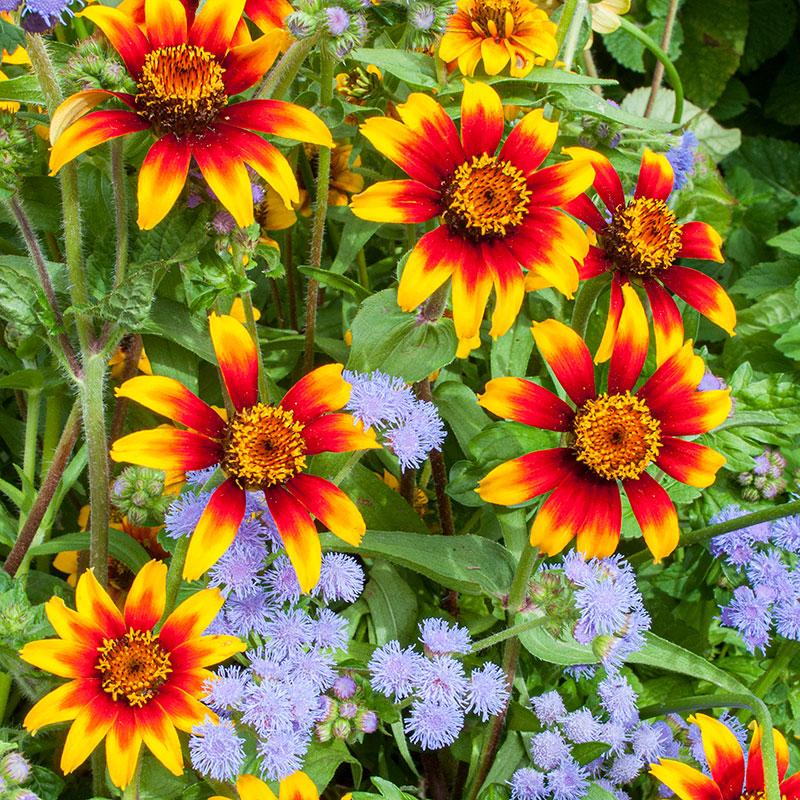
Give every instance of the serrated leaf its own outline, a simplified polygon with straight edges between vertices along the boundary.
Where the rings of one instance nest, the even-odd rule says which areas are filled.
[[[385,74],[390,74],[405,82],[412,88],[433,88],[438,86],[434,59],[426,54],[392,49],[376,48],[357,48],[350,53],[348,57],[363,64],[376,66]]]
[[[751,299],[773,291],[791,286],[800,275],[800,259],[793,259],[789,257],[778,261],[757,263],[748,269],[743,276],[730,287],[729,292],[735,294],[741,294]]]
[[[151,230],[138,231],[132,242],[130,258],[131,262],[141,264],[176,261],[195,257],[208,238],[207,223],[209,212],[208,206],[204,204],[194,209],[184,209],[180,213],[172,214]]]
[[[767,241],[768,245],[779,248],[794,255],[800,255],[800,227],[795,227],[773,237]]]
[[[45,101],[40,88],[38,81],[35,76],[27,76],[27,75],[3,81],[0,81],[0,101],[18,102],[37,105],[45,105]]]

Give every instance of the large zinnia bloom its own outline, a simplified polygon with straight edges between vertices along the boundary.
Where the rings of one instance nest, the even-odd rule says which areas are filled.
[[[70,610],[60,598],[53,597],[44,605],[49,620],[60,638],[30,642],[19,651],[23,661],[71,681],[46,695],[29,712],[23,723],[32,734],[45,725],[74,719],[65,740],[61,760],[62,772],[70,773],[85,760],[106,736],[106,759],[112,782],[124,788],[132,779],[142,743],[176,776],[183,772],[183,760],[176,728],[188,732],[207,717],[217,716],[197,699],[204,695],[203,683],[213,675],[206,667],[223,661],[247,647],[241,640],[225,635],[202,635],[224,603],[218,588],[201,590],[179,605],[167,618],[158,632],[154,630],[166,607],[166,564],[152,560],[135,576],[122,613],[89,570],[78,581],[75,597],[77,611]]]
[[[478,403],[499,416],[566,435],[566,446],[531,453],[497,466],[480,482],[478,490],[482,500],[512,506],[553,490],[539,511],[531,529],[531,544],[550,556],[560,552],[576,534],[578,550],[589,556],[605,557],[615,552],[621,530],[621,503],[619,483],[626,493],[647,545],[657,561],[672,552],[679,541],[677,511],[665,490],[645,471],[652,462],[676,480],[701,488],[711,485],[725,458],[708,447],[675,437],[702,434],[721,424],[731,410],[729,390],[695,391],[704,374],[703,360],[693,354],[691,340],[666,361],[636,392],[632,392],[645,360],[647,348],[635,331],[647,322],[642,307],[630,302],[624,309],[610,367],[607,392],[597,394],[594,369],[588,347],[576,332],[554,319],[533,325],[533,334],[540,351],[575,408],[532,381],[511,377],[490,380]],[[633,293],[628,285],[622,291]]]
[[[629,282],[643,287],[651,305],[658,363],[662,363],[683,344],[684,332],[681,315],[668,289],[733,336],[736,318],[734,306],[722,286],[706,274],[678,263],[680,258],[701,259],[724,262],[720,249],[723,240],[709,224],[697,221],[680,225],[666,203],[673,188],[673,170],[665,156],[645,150],[633,199],[626,203],[621,180],[609,160],[596,151],[575,147],[563,151],[577,161],[592,163],[595,173],[594,187],[608,211],[609,219],[605,218],[585,194],[565,203],[564,208],[590,226],[598,236],[598,246],[591,247],[581,269],[581,279],[588,279],[606,272],[613,272],[610,310],[605,332],[596,356],[598,363],[610,358],[623,304],[622,287]],[[630,295],[633,302],[639,302],[635,295]]]
[[[707,775],[679,761],[662,759],[659,764],[651,764],[650,772],[683,800],[763,800],[765,793],[763,757],[761,748],[762,730],[756,725],[750,744],[746,768],[741,746],[731,730],[723,723],[705,714],[697,714],[687,720],[700,728],[703,748],[711,775]],[[784,737],[777,729],[773,729],[773,734],[782,800],[800,800],[800,771],[785,779],[789,761],[789,751]]]
[[[510,63],[510,74],[514,77],[525,77],[533,66],[537,55],[553,61],[559,49],[555,37],[557,25],[549,20],[547,14],[530,0],[458,0],[457,11],[449,18],[447,30],[439,46],[439,56],[446,62],[457,61],[462,74],[472,76],[478,63],[482,58],[486,74],[497,75]]]
[[[490,335],[498,337],[511,327],[520,309],[528,278],[546,279],[570,298],[579,284],[576,263],[582,261],[588,250],[586,235],[576,222],[553,208],[575,198],[590,185],[594,174],[588,163],[573,161],[539,169],[556,141],[558,123],[546,121],[541,110],[530,111],[515,126],[496,155],[504,130],[503,107],[498,93],[487,84],[466,81],[461,108],[461,140],[453,121],[436,101],[422,93],[412,93],[406,103],[397,107],[403,121],[373,116],[360,127],[363,134],[380,151],[408,173],[413,180],[380,181],[352,199],[351,209],[360,218],[381,222],[418,223],[440,217],[441,225],[421,238],[405,263],[398,291],[398,304],[405,311],[415,308],[452,276],[452,304],[456,334],[461,341],[460,356],[477,335],[493,282],[497,293]]]
[[[245,514],[246,490],[262,490],[302,589],[308,593],[318,582],[321,563],[321,545],[311,515],[321,521],[331,532],[357,547],[366,529],[361,512],[340,488],[320,477],[305,473],[307,457],[323,452],[337,452],[380,447],[372,431],[366,432],[347,414],[328,413],[343,408],[349,400],[351,386],[342,377],[342,364],[330,364],[316,369],[298,381],[275,407],[258,401],[258,362],[255,344],[244,326],[230,316],[212,314],[209,320],[212,341],[223,379],[236,413],[228,422],[178,381],[163,376],[138,376],[124,383],[116,392],[176,421],[190,430],[162,428],[132,433],[113,443],[111,459],[162,469],[196,470],[219,464],[227,479],[215,490],[191,538],[184,569],[186,580],[196,580],[228,549]]]
[[[319,794],[313,781],[304,772],[296,771],[280,781],[278,798],[266,783],[253,775],[246,774],[240,775],[236,782],[236,790],[239,800],[319,800]],[[208,800],[229,800],[221,796],[213,796]]]
[[[187,21],[187,12],[179,0],[145,0],[145,34],[132,17],[115,8],[95,5],[80,13],[100,27],[121,56],[138,89],[136,95],[98,90],[82,91],[68,98],[52,115],[50,171],[55,174],[63,164],[97,144],[129,133],[152,129],[157,138],[143,162],[138,181],[139,227],[151,229],[170,211],[182,189],[193,157],[209,186],[241,227],[253,224],[252,186],[245,165],[249,165],[280,194],[287,206],[299,200],[298,187],[291,168],[282,153],[252,130],[331,147],[333,143],[326,125],[310,111],[287,102],[255,99],[229,105],[228,99],[253,85],[271,67],[283,37],[280,29],[245,44],[232,44],[242,15],[245,0],[208,0],[195,18]],[[129,108],[98,111],[83,116],[89,109],[110,98],[117,98]]]

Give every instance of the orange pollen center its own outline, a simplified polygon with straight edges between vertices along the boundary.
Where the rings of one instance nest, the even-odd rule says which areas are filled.
[[[222,461],[223,469],[246,488],[264,488],[285,482],[306,468],[306,447],[302,432],[305,426],[294,418],[293,412],[278,406],[270,406],[259,403],[238,413],[229,424]]]
[[[168,674],[172,671],[169,655],[161,646],[157,635],[153,635],[152,631],[143,631],[130,629],[118,639],[105,639],[103,645],[98,648],[99,655],[95,668],[101,673],[101,686],[115,700],[122,699],[133,707],[142,707],[158,694],[160,687],[166,682]]]
[[[632,201],[614,214],[610,224],[603,234],[606,251],[617,269],[642,275],[652,271],[664,270],[672,266],[681,248],[681,233],[674,214],[663,201],[650,198],[640,198]]]
[[[218,112],[228,101],[222,76],[224,69],[213,55],[201,47],[185,44],[175,46],[161,47],[147,54],[140,78],[137,84],[139,91],[136,98],[137,109],[159,132],[181,134],[202,130],[215,119]]]
[[[531,194],[522,171],[508,161],[483,153],[458,167],[450,181],[443,190],[443,202],[446,207],[443,213],[444,220],[453,232],[475,240],[502,237],[521,224],[528,212]]]
[[[583,404],[576,414],[573,430],[575,438],[573,445],[577,459],[598,475],[609,480],[638,478],[646,468],[657,456],[662,445],[660,422],[652,416],[645,402],[627,392],[619,394],[604,394]]]
[[[482,38],[492,38],[497,40],[510,38],[514,31],[517,18],[519,14],[519,0],[478,0],[472,4],[471,13],[471,21],[472,27],[476,34]]]

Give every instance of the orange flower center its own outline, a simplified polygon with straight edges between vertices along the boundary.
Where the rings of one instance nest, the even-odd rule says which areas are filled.
[[[605,249],[617,269],[642,275],[652,271],[663,270],[671,267],[681,247],[681,233],[674,214],[663,201],[650,198],[639,198],[628,203],[624,209],[617,210],[604,234]]]
[[[471,21],[472,27],[476,34],[483,38],[492,38],[498,41],[504,38],[510,38],[514,31],[516,20],[519,15],[519,0],[478,0],[472,4],[471,13]]]
[[[443,200],[446,207],[442,217],[453,232],[475,240],[502,237],[518,226],[527,215],[531,196],[524,174],[510,162],[484,153],[458,167],[443,193]]]
[[[577,460],[582,462],[598,475],[609,480],[638,478],[646,468],[657,456],[662,443],[660,422],[652,416],[645,402],[627,392],[619,394],[604,394],[583,404],[576,414],[573,430],[575,438],[573,445]]]
[[[303,470],[306,466],[305,443],[302,433],[304,425],[294,419],[293,411],[259,403],[236,414],[229,426],[225,442],[225,450],[222,460],[223,469],[246,488],[264,488],[285,482]]]
[[[222,77],[224,69],[214,56],[201,47],[185,44],[175,46],[161,47],[147,54],[140,79],[137,84],[139,91],[136,99],[138,111],[156,128],[158,133],[173,133],[181,135],[202,130],[215,119],[217,112],[228,102]]]
[[[160,645],[158,636],[149,631],[131,630],[116,639],[105,639],[103,645],[98,648],[99,657],[95,666],[102,676],[101,686],[114,700],[123,699],[132,707],[142,707],[156,695],[172,670],[169,655]]]

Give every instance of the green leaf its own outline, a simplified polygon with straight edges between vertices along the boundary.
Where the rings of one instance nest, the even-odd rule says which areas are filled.
[[[785,251],[794,255],[800,255],[800,227],[795,227],[769,239],[766,243],[771,246],[777,247]]]
[[[207,224],[209,209],[205,203],[193,210],[186,209],[176,214],[169,215],[152,230],[138,231],[132,243],[130,259],[131,263],[145,264],[155,262],[168,262],[194,258],[208,238]]]
[[[109,554],[123,563],[135,574],[152,558],[140,543],[124,532],[110,527],[109,532]],[[32,557],[43,555],[49,555],[61,552],[90,549],[90,532],[81,532],[61,536],[31,548],[29,552]]]
[[[481,788],[485,788],[494,784],[499,784],[505,786],[510,775],[526,761],[526,751],[520,734],[515,731],[510,731],[502,745],[497,751],[490,770]]]
[[[166,376],[177,380],[193,392],[198,394],[198,366],[196,357],[179,344],[164,338],[150,335],[143,335],[144,348],[148,355],[154,374]]]
[[[11,54],[15,52],[18,47],[24,47],[26,43],[24,30],[20,27],[0,18],[0,50],[4,50]]]
[[[588,764],[601,756],[609,750],[611,746],[603,742],[595,741],[576,745],[573,749],[572,753],[574,758],[580,765],[584,766]]]
[[[590,648],[578,644],[574,639],[564,640],[556,639],[541,626],[519,633],[520,644],[529,652],[541,660],[551,663],[562,665],[596,664],[599,660]],[[524,615],[517,615],[516,622],[522,616],[525,622]]]
[[[411,88],[433,88],[438,86],[434,60],[430,55],[420,53],[391,49],[376,48],[372,49],[364,48],[357,48],[350,53],[348,58],[366,65],[374,65],[386,74],[392,75],[407,83]]]
[[[65,785],[65,781],[49,769],[38,765],[32,765],[30,783],[25,788],[33,792],[42,800],[57,800],[61,793]]]
[[[138,792],[140,800],[171,800],[180,796],[186,791],[186,782],[183,775],[176,776],[146,750],[141,756],[142,760]]]
[[[746,271],[743,276],[729,288],[729,293],[741,294],[751,299],[773,291],[791,286],[800,275],[800,259],[786,258],[778,261],[755,264]]]
[[[315,279],[321,284],[352,295],[359,303],[369,297],[371,293],[357,282],[345,276],[325,269],[317,268],[307,265],[298,266],[298,271],[307,276]]]
[[[778,191],[776,199],[788,197],[793,200],[800,192],[800,143],[761,136],[745,136],[739,149],[726,159],[723,166],[726,170],[738,166],[744,167],[752,178],[766,183]]]
[[[13,324],[19,337],[27,337],[37,332],[44,333],[44,327],[37,318],[38,296],[41,290],[41,285],[36,271],[29,258],[2,254],[0,258],[0,315],[4,322]],[[45,262],[57,295],[63,295],[66,289],[66,265],[53,262]]]
[[[397,304],[397,294],[395,289],[388,289],[375,294],[364,301],[351,326],[353,340],[347,368],[355,371],[368,372],[379,369],[388,374],[401,377],[408,383],[418,382],[455,359],[458,344],[452,320],[443,317],[434,322],[420,321],[415,314],[401,311]]]
[[[4,81],[0,81],[0,101],[14,101],[28,104],[45,105],[45,101],[40,88],[38,81],[35,76],[28,76],[26,75]],[[9,25],[3,21],[3,30]]]
[[[418,608],[416,598],[413,592],[391,564],[381,559],[374,563],[369,572],[369,580],[364,590],[363,596],[368,604],[374,627],[377,644],[381,645],[391,640],[398,640],[403,646],[412,641],[415,637]]]
[[[190,313],[185,306],[171,299],[158,297],[154,302],[141,331],[170,339],[206,361],[216,363],[208,327],[208,322],[204,315]]]
[[[22,390],[26,391],[35,390],[40,390],[44,383],[41,371],[30,369],[23,369],[0,378],[0,388]]]
[[[115,321],[128,330],[137,330],[146,321],[155,295],[155,289],[167,268],[162,264],[139,266],[131,265],[122,283],[106,295],[99,304],[92,309],[96,316],[104,320]]]
[[[800,100],[797,89],[800,79],[800,57],[794,47],[789,51],[787,61],[780,70],[773,84],[764,107],[764,112],[766,116],[783,124],[792,126],[800,124]]]
[[[746,41],[741,63],[741,70],[746,73],[751,72],[768,59],[778,54],[790,41],[793,35],[797,17],[796,4],[790,0],[750,0],[750,15]]]
[[[534,341],[531,331],[531,320],[521,311],[510,330],[496,340],[491,349],[490,361],[492,378],[511,376],[523,376],[527,374],[527,368],[533,347]]]
[[[342,763],[358,764],[358,760],[351,754],[345,742],[334,738],[329,742],[322,744],[316,742],[309,749],[303,761],[303,771],[312,779],[317,789],[321,794],[332,780],[337,769]]]
[[[623,109],[616,108],[607,102],[590,89],[583,86],[563,86],[555,86],[552,90],[552,101],[554,105],[565,110],[591,114],[594,117],[636,129],[645,129],[663,132],[671,130],[674,126],[670,123],[661,121],[657,119],[646,118],[629,113]]]
[[[332,273],[342,274],[352,265],[356,258],[358,253],[382,224],[361,219],[351,214],[344,226],[341,233],[340,245],[330,269]]]
[[[466,454],[468,450],[468,444],[475,436],[489,424],[491,420],[478,404],[476,395],[465,385],[459,381],[453,380],[448,380],[442,383],[438,381],[434,384],[433,397],[439,412],[454,433],[462,450]]]

